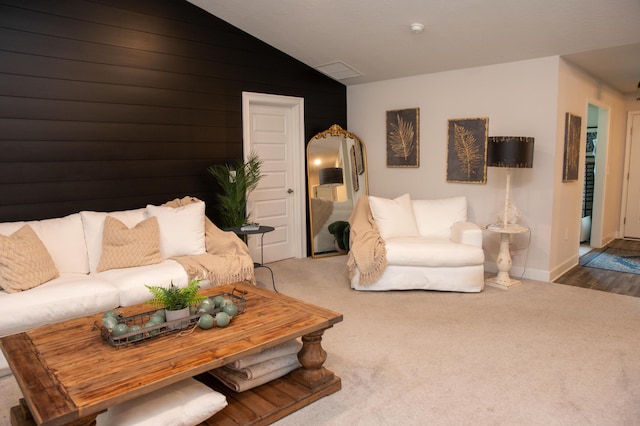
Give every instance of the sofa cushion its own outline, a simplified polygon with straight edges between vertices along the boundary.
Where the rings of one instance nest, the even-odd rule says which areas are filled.
[[[196,255],[205,253],[205,203],[201,201],[175,208],[171,207],[147,205],[147,217],[157,217],[160,230],[160,235],[161,255],[166,259],[175,256]]]
[[[128,228],[125,224],[111,216],[107,216],[104,223],[102,255],[96,269],[98,272],[110,269],[134,267],[160,263],[162,259],[160,255],[160,240],[158,223],[155,217],[143,220],[132,228]]]
[[[386,240],[390,238],[418,236],[418,230],[409,194],[405,194],[393,199],[389,199],[371,196],[369,196],[369,202],[372,215],[383,239]]]
[[[65,217],[35,221],[21,222],[12,222],[0,223],[0,234],[5,235],[9,235],[21,228],[24,224],[29,224],[38,236],[47,249],[60,273],[89,273],[87,250],[82,222],[79,214],[76,213]]]
[[[415,266],[426,267],[452,267],[459,266],[480,265],[484,263],[484,253],[481,247],[454,243],[447,239],[429,239],[422,237],[406,237],[404,238],[395,238],[385,241],[387,252],[387,265],[394,265]]]
[[[169,287],[171,283],[179,287],[185,287],[188,283],[188,275],[182,266],[177,262],[173,260],[165,260],[157,264],[129,268],[113,269],[92,274],[92,275],[110,283],[119,291],[119,304],[122,306],[129,306],[145,302],[151,299],[152,295],[144,285]]]
[[[423,200],[412,200],[412,204],[419,235],[427,237],[444,238],[448,238],[451,233],[451,226],[454,222],[467,220],[467,206],[466,197],[462,196],[443,199]]]
[[[109,215],[125,224],[130,229],[146,218],[144,208],[130,210],[109,212],[83,211],[79,213],[82,221],[82,225],[84,229],[84,237],[86,241],[86,249],[88,257],[89,272],[95,272],[101,257],[102,251],[102,241],[105,218]]]
[[[30,289],[59,276],[59,272],[45,246],[29,225],[24,225],[17,231],[9,236],[0,235],[0,285],[8,294]]]
[[[119,306],[118,289],[109,283],[91,276],[83,274],[64,274],[28,291],[10,294],[0,290],[0,336],[7,335],[62,321],[108,310],[113,309]]]
[[[193,378],[189,378],[134,399],[109,408],[106,412],[99,414],[96,419],[96,426],[194,426],[200,424],[228,405],[225,396]]]

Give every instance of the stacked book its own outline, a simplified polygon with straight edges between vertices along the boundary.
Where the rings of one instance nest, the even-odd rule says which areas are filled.
[[[241,225],[240,230],[243,231],[255,231],[259,229],[260,225],[257,223],[248,223]]]

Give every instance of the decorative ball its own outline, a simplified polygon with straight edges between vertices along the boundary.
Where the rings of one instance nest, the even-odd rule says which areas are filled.
[[[215,307],[218,308],[223,306],[224,298],[223,296],[218,295],[213,298],[213,302]]]
[[[230,316],[234,316],[237,314],[238,310],[237,306],[235,304],[231,303],[230,303],[223,306],[223,312],[224,312]]]
[[[222,327],[226,327],[229,323],[231,319],[229,315],[225,312],[218,312],[215,317],[216,326],[222,328]]]
[[[112,330],[112,334],[115,338],[116,337],[120,336],[129,332],[129,328],[126,324],[122,323],[118,323],[120,324],[115,325]]]
[[[199,319],[198,324],[201,329],[211,329],[213,326],[215,321],[213,316],[207,313],[202,315]]]
[[[148,322],[143,325],[144,328],[148,328],[156,325],[161,323],[163,322],[156,322],[152,321],[154,317],[152,317]],[[149,335],[153,336],[158,334],[161,331],[158,329],[153,329],[155,330],[150,330],[148,331]]]
[[[108,317],[112,317],[116,319],[117,320],[119,316],[115,311],[111,310],[104,312],[102,317],[104,318]]]
[[[114,326],[118,324],[118,320],[115,317],[111,316],[106,316],[102,318],[102,325],[106,328],[110,330],[114,328]]]
[[[211,299],[206,299],[198,305],[197,313],[210,313],[214,308],[213,303],[209,300]]]
[[[153,316],[157,316],[161,318],[163,320],[160,322],[166,322],[166,313],[165,309],[159,309],[161,310],[157,310],[153,315]]]
[[[141,326],[137,325],[133,325],[129,328],[129,331],[141,330]],[[143,334],[141,333],[142,334],[137,334],[133,336],[132,335],[132,340],[139,340],[143,338]]]

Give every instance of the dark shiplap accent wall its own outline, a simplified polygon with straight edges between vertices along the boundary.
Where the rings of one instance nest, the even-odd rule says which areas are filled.
[[[246,91],[304,97],[306,141],[335,122],[346,128],[346,87],[183,0],[0,0],[0,222],[58,217],[85,209],[106,211],[139,207],[191,194],[213,204],[215,188],[205,169],[210,165],[242,157],[241,92]]]

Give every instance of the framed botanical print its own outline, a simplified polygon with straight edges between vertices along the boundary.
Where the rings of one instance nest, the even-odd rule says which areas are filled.
[[[387,151],[387,167],[419,167],[419,108],[395,110],[386,111]]]
[[[449,119],[448,125],[447,163],[446,182],[465,183],[473,183],[486,184],[486,163],[488,132],[488,118],[465,118],[463,119]]]
[[[578,171],[580,155],[581,118],[581,117],[570,113],[566,113],[565,122],[565,139],[563,165],[563,182],[577,181],[578,177]]]

